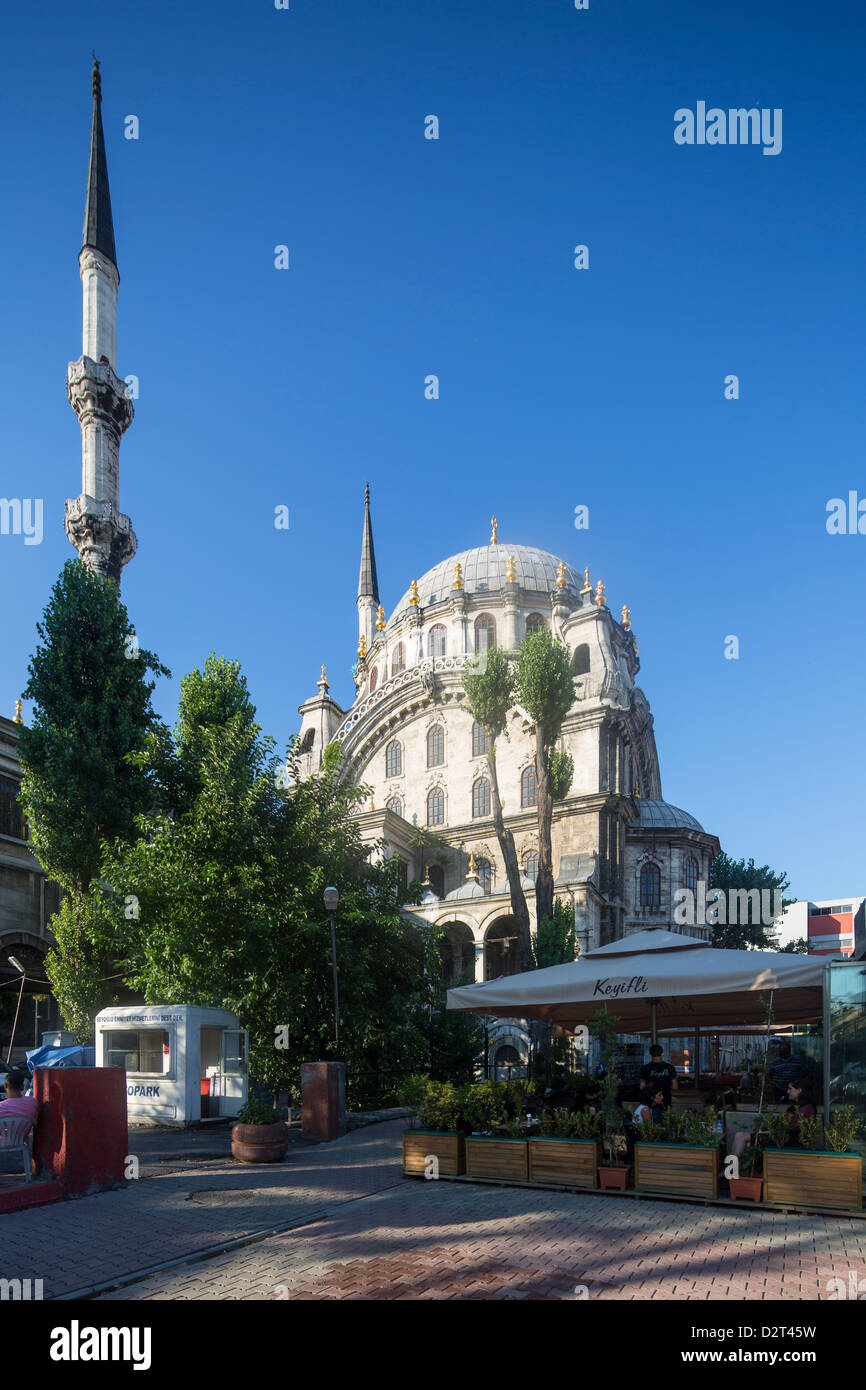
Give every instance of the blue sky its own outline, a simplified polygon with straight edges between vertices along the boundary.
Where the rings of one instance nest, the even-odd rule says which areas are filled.
[[[0,584],[5,597],[0,708],[11,716],[49,589],[70,551],[62,526],[64,500],[80,491],[80,430],[65,397],[64,369],[81,351],[78,265],[89,131],[90,49],[102,59],[105,126],[120,271],[119,371],[141,378],[135,420],[121,447],[121,499],[140,540],[122,590],[141,639],[174,671],[155,696],[160,714],[173,718],[179,678],[211,651],[241,659],[264,727],[284,743],[325,661],[336,699],[350,702],[364,480],[370,479],[381,596],[389,613],[412,579],[452,552],[487,541],[493,511],[503,540],[542,546],[604,581],[613,612],[629,603],[656,728],[665,798],[692,811],[729,851],[788,869],[796,895],[819,899],[865,891],[862,847],[865,536],[826,534],[827,499],[866,492],[863,445],[864,16],[850,4],[591,1],[585,12],[568,0],[293,0],[287,12],[264,0],[125,6],[52,0],[4,16],[7,64],[0,99],[8,191],[2,235],[6,281],[2,374],[5,433],[0,495],[44,498],[44,543],[0,535]],[[783,109],[783,150],[775,157],[754,146],[676,146],[673,112],[697,105]],[[589,245],[590,270],[573,269],[572,247]],[[290,270],[274,269],[275,245],[290,246]],[[590,507],[590,530],[574,530],[575,505]],[[740,400],[724,400],[726,374],[739,375]],[[290,530],[273,529],[276,505],[290,507]],[[440,376],[440,400],[424,400],[427,374]],[[726,635],[740,637],[740,660],[724,660]],[[439,116],[440,140],[424,140],[426,115]],[[126,115],[139,116],[140,139],[124,139]]]

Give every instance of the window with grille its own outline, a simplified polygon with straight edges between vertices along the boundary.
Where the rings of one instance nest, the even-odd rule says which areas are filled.
[[[521,775],[521,807],[536,807],[538,799],[537,778],[535,765],[533,764],[525,769]]]
[[[491,862],[485,858],[480,858],[476,860],[476,868],[479,882],[485,893],[489,895],[492,891],[493,879],[493,871]]]
[[[494,618],[490,614],[482,613],[476,618],[474,626],[475,638],[475,652],[477,653],[496,648],[496,627]]]
[[[686,858],[684,875],[685,879],[685,887],[695,895],[697,891],[698,877],[699,868],[697,860],[693,857]]]
[[[378,682],[378,668],[374,666],[371,673],[369,688],[371,693],[375,690]]]
[[[532,613],[526,618],[525,630],[527,635],[536,632],[545,630],[547,625],[543,616],[538,613]]]
[[[386,777],[393,776],[402,774],[402,748],[400,743],[396,740],[392,740],[388,745],[386,751]]]
[[[490,784],[487,778],[481,777],[474,782],[472,792],[472,814],[473,818],[490,815]]]
[[[0,782],[0,833],[21,840],[25,839],[25,829],[23,811],[17,800],[18,784],[4,778]]]
[[[590,661],[589,646],[586,644],[580,644],[575,651],[573,661],[573,672],[576,676],[590,673]]]
[[[391,666],[391,675],[393,676],[405,670],[405,648],[403,642],[398,642],[393,652]]]
[[[386,809],[397,815],[402,815],[402,800],[398,797],[391,797],[386,804]]]
[[[445,626],[442,624],[435,624],[430,630],[428,637],[427,652],[429,658],[442,657],[446,656],[447,635]]]
[[[523,858],[523,869],[524,875],[534,881],[537,877],[539,868],[539,857],[537,852],[533,851],[525,854]]]
[[[640,906],[645,907],[661,907],[661,875],[659,867],[653,863],[646,863],[641,867],[640,878]]]
[[[487,730],[476,722],[473,722],[472,735],[472,757],[487,754],[489,747],[489,736]]]
[[[429,729],[427,735],[427,767],[441,766],[444,762],[444,730],[442,726],[437,724]]]
[[[444,791],[440,788],[434,788],[427,794],[427,825],[432,826],[444,824],[444,810],[445,804]]]

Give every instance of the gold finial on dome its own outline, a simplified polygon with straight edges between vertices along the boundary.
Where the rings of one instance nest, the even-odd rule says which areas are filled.
[[[432,889],[433,886],[430,879],[430,865],[425,865],[425,877],[422,883],[421,887]]]
[[[383,606],[379,604],[377,612],[377,618],[376,627],[379,631],[384,630],[386,626],[385,611]]]
[[[585,580],[584,585],[580,592],[583,595],[587,595],[592,593],[592,586],[589,577],[589,569],[585,568]]]
[[[622,607],[622,625],[628,632],[631,628],[630,610],[627,604]]]
[[[464,589],[463,569],[462,565],[459,562],[454,565],[454,578],[452,587],[458,590]]]
[[[476,863],[474,853],[474,851],[470,853],[469,868],[466,878],[469,880],[477,880],[478,876]]]
[[[509,555],[507,563],[506,576],[506,582],[511,583],[517,583],[517,575],[515,565],[515,559],[514,555]]]
[[[562,589],[567,588],[566,568],[564,562],[560,560],[557,570],[556,582],[557,588]]]
[[[605,603],[605,587],[603,581],[599,579],[594,600],[595,606],[603,606]]]
[[[22,699],[17,699],[15,703],[15,716],[13,722],[17,724],[23,724],[22,713]]]
[[[369,811],[374,813],[375,809],[374,796],[372,792],[371,793],[369,805]]]
[[[490,542],[491,545],[498,544],[498,521],[495,515],[491,517],[491,524],[492,530]]]
[[[363,660],[367,654],[367,643],[365,634],[361,634],[358,649],[358,656]]]
[[[410,595],[409,599],[410,605],[418,606],[420,602],[420,598],[417,580],[412,580],[410,587]]]
[[[636,799],[640,798],[639,784],[636,781],[632,796]]]

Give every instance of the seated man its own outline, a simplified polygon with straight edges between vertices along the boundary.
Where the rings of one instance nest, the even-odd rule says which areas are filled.
[[[13,1071],[5,1075],[5,1099],[0,1100],[0,1120],[28,1118],[33,1124],[38,1116],[39,1102],[32,1096],[26,1096],[22,1093],[29,1082],[29,1076],[23,1071]],[[0,1172],[11,1172],[20,1171],[20,1161],[16,1156],[5,1156],[0,1146]]]

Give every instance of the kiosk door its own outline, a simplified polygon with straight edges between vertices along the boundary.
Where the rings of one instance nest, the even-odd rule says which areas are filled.
[[[220,1060],[219,1093],[221,1098],[220,1113],[227,1115],[234,1114],[242,1105],[247,1093],[247,1075],[248,1031],[244,1029],[225,1029],[222,1033],[220,1044]]]

